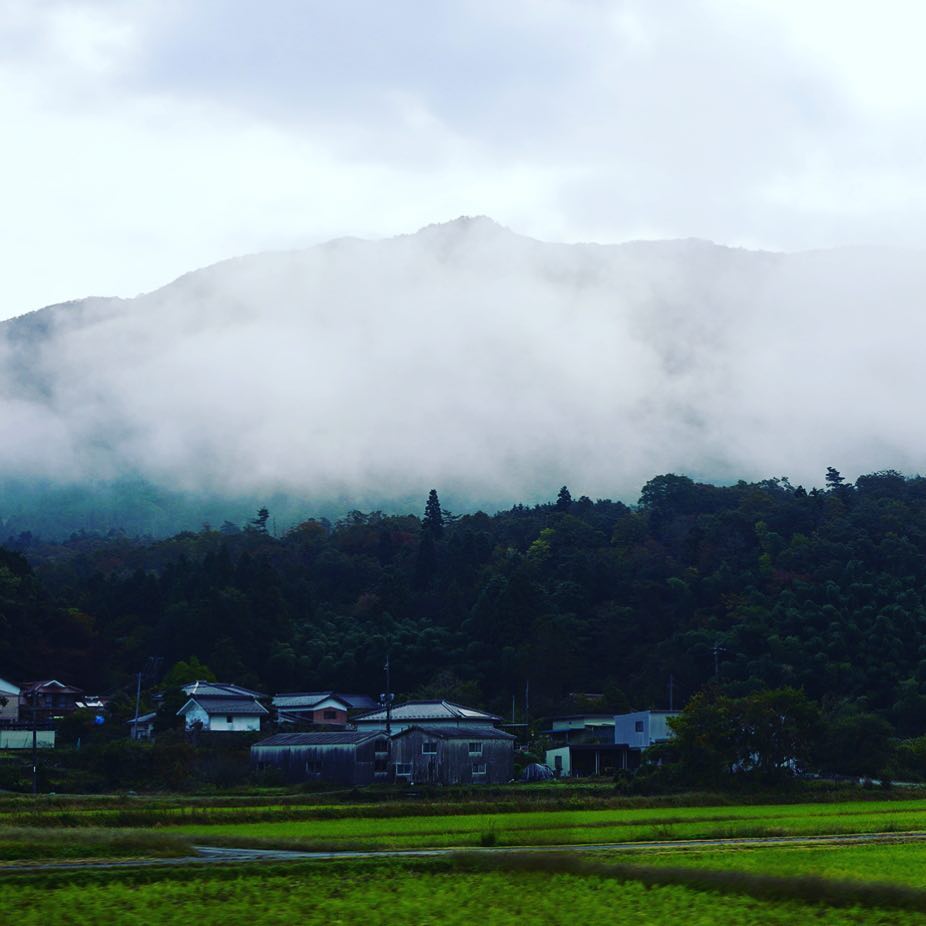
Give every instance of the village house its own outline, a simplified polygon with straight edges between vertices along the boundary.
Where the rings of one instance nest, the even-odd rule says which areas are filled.
[[[498,716],[443,700],[420,700],[406,702],[392,707],[389,712],[388,721],[391,733],[395,734],[411,726],[453,728],[486,727],[494,727],[502,721]],[[385,731],[387,722],[387,710],[383,708],[354,717],[353,724],[359,732]]]
[[[429,725],[425,726],[411,725],[391,737],[390,767],[393,780],[416,784],[501,784],[512,780],[515,736],[493,727],[472,725],[450,726]]]
[[[155,733],[155,723],[157,712],[153,711],[145,713],[126,722],[130,729],[130,738],[139,741],[153,741]]]
[[[253,745],[251,749],[252,763],[259,768],[277,768],[287,780],[314,780],[351,785],[360,785],[378,782],[402,782],[412,784],[496,784],[512,779],[515,736],[495,727],[500,718],[491,714],[443,700],[424,700],[395,705],[388,714],[384,708],[360,715],[353,720],[355,730],[276,734]]]
[[[267,696],[232,684],[202,681],[197,681],[182,687],[189,700],[177,711],[177,716],[183,716],[187,729],[199,729],[210,732],[260,732],[262,718],[270,713],[259,701]]]
[[[552,717],[547,728],[542,731],[548,738],[549,746],[545,754],[546,765],[552,770],[555,777],[582,777],[612,774],[618,770],[628,768],[631,761],[628,748],[614,744],[614,716],[602,714],[579,714]]]
[[[0,725],[18,722],[19,716],[20,692],[19,687],[12,683],[0,677]]]
[[[272,700],[272,705],[276,710],[276,719],[281,724],[345,726],[352,714],[373,710],[377,703],[368,695],[348,694],[331,691],[323,692],[296,692],[276,694]]]
[[[614,744],[626,746],[632,750],[642,751],[658,743],[665,742],[675,735],[668,724],[669,720],[677,716],[681,712],[669,710],[647,710],[614,715]]]
[[[23,720],[32,722],[34,713],[34,720],[41,725],[47,725],[72,713],[78,709],[77,702],[81,700],[84,693],[82,689],[65,684],[55,679],[25,682],[20,693],[21,716]]]
[[[354,786],[368,785],[378,780],[389,781],[389,740],[378,732],[327,731],[299,733],[278,733],[251,746],[251,763],[258,769],[277,769],[285,781],[322,781]]]

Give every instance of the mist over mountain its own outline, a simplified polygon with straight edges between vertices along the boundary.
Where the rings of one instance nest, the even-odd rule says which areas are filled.
[[[292,517],[361,507],[418,508],[433,485],[448,508],[461,511],[550,498],[564,481],[577,494],[635,500],[643,483],[657,473],[678,472],[717,482],[788,474],[794,482],[819,483],[828,464],[853,476],[891,467],[913,473],[924,468],[926,437],[914,407],[926,384],[922,355],[926,262],[917,251],[850,249],[785,254],[732,249],[697,240],[595,244],[552,244],[524,238],[483,217],[465,218],[388,240],[341,239],[302,251],[245,256],[193,272],[156,291],[133,299],[90,299],[54,306],[0,324],[0,526],[30,527],[29,511],[56,498],[107,498],[92,527],[115,526],[125,499],[150,498],[150,522],[133,520],[132,527],[161,531],[155,511],[174,504],[196,518],[231,516],[274,497]]]

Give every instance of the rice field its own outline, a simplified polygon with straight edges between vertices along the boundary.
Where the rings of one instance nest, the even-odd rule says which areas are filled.
[[[164,825],[163,831],[185,836],[195,842],[227,846],[245,846],[316,850],[412,849],[449,847],[567,845],[688,839],[926,831],[926,803],[919,801],[892,801],[871,803],[809,804],[643,809],[509,812],[418,816],[386,818],[349,817],[234,823],[219,822]]]
[[[182,863],[195,844],[349,849],[557,845],[747,836],[926,831],[926,800],[893,800],[747,805],[634,806],[524,809],[524,803],[440,802],[409,805],[341,804],[277,799],[262,801],[137,801],[131,800],[8,802],[0,803],[0,868],[4,919],[25,926],[33,924],[187,924],[192,921],[229,924],[387,924],[558,924],[625,919],[641,924],[670,924],[684,918],[686,926],[830,924],[926,926],[926,843],[895,842],[866,845],[658,848],[621,852],[533,854],[474,853],[436,858],[197,864]],[[17,864],[131,857],[182,860],[156,869],[15,872]]]
[[[3,884],[3,910],[17,926],[46,926],[50,921],[74,926],[114,924],[160,926],[196,921],[237,926],[302,923],[377,926],[399,922],[415,926],[433,924],[501,926],[516,922],[522,926],[628,921],[644,925],[684,922],[693,926],[786,926],[819,921],[834,926],[924,926],[926,915],[917,909],[904,909],[903,895],[885,897],[885,907],[872,903],[814,903],[783,897],[754,896],[746,890],[708,890],[676,884],[656,884],[598,873],[507,870],[468,870],[446,863],[371,863],[339,863],[336,871],[317,863],[269,868],[243,868],[190,872],[159,871],[147,875],[115,873],[85,877],[18,877]]]

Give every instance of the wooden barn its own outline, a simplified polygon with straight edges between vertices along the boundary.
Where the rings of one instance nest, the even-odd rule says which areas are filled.
[[[410,726],[393,736],[391,741],[390,778],[412,784],[497,784],[512,780],[515,736],[492,727]]]
[[[251,747],[251,764],[259,769],[278,768],[286,781],[321,781],[352,785],[367,785],[379,780],[389,780],[389,740],[379,732],[338,732],[281,733],[260,741]]]

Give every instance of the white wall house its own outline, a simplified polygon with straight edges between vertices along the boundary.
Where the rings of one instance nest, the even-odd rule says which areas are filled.
[[[188,730],[197,727],[208,732],[260,732],[261,718],[270,712],[257,700],[265,696],[260,693],[225,683],[197,681],[182,688],[190,698],[176,714],[183,717]]]
[[[0,722],[7,721],[17,721],[19,716],[20,692],[20,688],[12,683],[0,677]]]
[[[674,735],[668,724],[668,720],[678,715],[679,711],[651,710],[614,715],[615,733],[614,744],[627,746],[632,749],[645,749],[657,743],[671,739]]]

